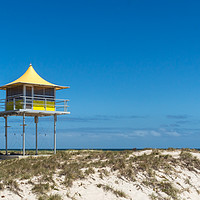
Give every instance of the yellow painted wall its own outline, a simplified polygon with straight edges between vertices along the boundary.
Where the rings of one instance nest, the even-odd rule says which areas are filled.
[[[33,110],[40,110],[45,111],[45,101],[38,101],[34,100],[33,103]],[[46,102],[46,111],[55,111],[55,102],[47,101]]]
[[[7,102],[6,105],[6,111],[14,110],[13,109],[13,102]]]
[[[33,110],[38,110],[45,111],[45,101],[38,101],[34,100],[33,103]],[[55,111],[55,102],[50,101],[46,101],[46,111]],[[23,100],[19,100],[15,102],[15,108],[16,110],[24,108],[23,107],[22,103],[23,101]],[[13,104],[14,105],[12,101],[11,102],[7,102],[6,105],[6,111],[14,110]]]
[[[23,107],[22,102],[24,101],[20,100],[17,100],[19,101],[15,101],[15,108],[16,110],[24,108]],[[14,110],[14,106],[13,108],[14,104],[11,100],[11,102],[7,102],[6,105],[6,111]]]

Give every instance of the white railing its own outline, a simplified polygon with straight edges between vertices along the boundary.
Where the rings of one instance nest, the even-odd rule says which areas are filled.
[[[0,111],[12,111],[23,109],[35,110],[52,111],[60,111],[67,112],[67,108],[69,107],[66,103],[70,100],[60,99],[56,99],[52,97],[46,97],[36,96],[32,97],[28,96],[14,95],[16,96],[9,97],[6,99],[0,99]]]

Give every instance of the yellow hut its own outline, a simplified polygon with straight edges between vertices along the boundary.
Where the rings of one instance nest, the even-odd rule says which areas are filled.
[[[59,90],[68,88],[70,87],[56,85],[49,82],[40,77],[34,69],[31,64],[28,69],[21,77],[14,81],[10,83],[0,87],[1,90],[6,90],[6,99],[0,102],[2,111],[0,111],[0,117],[5,117],[5,125],[6,147],[6,155],[7,153],[7,116],[23,116],[23,155],[25,155],[25,116],[31,116],[35,117],[36,129],[36,155],[37,153],[37,129],[38,117],[47,116],[54,116],[54,153],[56,153],[56,127],[57,115],[71,114],[67,110],[67,100],[60,99],[56,99],[56,91]]]

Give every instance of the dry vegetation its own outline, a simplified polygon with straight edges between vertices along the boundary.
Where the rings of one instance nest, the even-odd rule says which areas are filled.
[[[160,173],[171,176],[177,174],[177,166],[186,169],[190,171],[199,172],[200,168],[200,160],[193,156],[189,149],[182,149],[178,158],[175,158],[170,155],[161,155],[162,150],[153,149],[150,154],[144,154],[137,156],[133,154],[133,151],[98,151],[86,150],[58,151],[57,155],[52,155],[48,157],[29,157],[25,159],[19,159],[5,160],[0,162],[0,190],[9,189],[17,194],[20,194],[19,180],[28,180],[28,183],[32,185],[32,192],[37,194],[39,200],[62,200],[61,196],[57,195],[45,195],[52,190],[56,190],[57,186],[53,176],[56,174],[60,177],[64,177],[61,184],[67,188],[72,187],[74,181],[86,179],[89,176],[96,173],[102,179],[113,173],[117,173],[117,178],[130,181],[140,189],[143,187],[153,188],[154,193],[150,195],[150,199],[159,199],[160,193],[165,193],[168,197],[168,199],[180,199],[178,195],[182,192],[174,186],[173,179],[169,180],[166,175],[160,176]],[[111,192],[118,197],[128,198],[128,195],[123,192],[124,191],[117,190],[108,185],[98,184],[95,186],[102,189],[107,192]],[[143,178],[139,185],[137,181],[138,177],[142,175]],[[189,179],[184,181],[189,185]],[[166,151],[174,151],[174,149],[169,149]]]

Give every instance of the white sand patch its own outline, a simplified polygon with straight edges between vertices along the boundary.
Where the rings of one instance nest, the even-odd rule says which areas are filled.
[[[161,151],[161,155],[170,155],[174,158],[179,158],[179,156],[181,152],[181,150],[177,150],[175,151]]]
[[[137,151],[133,152],[133,155],[138,156],[144,155],[144,154],[148,155],[152,153],[152,150],[146,150],[142,151]]]
[[[200,160],[200,153],[192,152],[191,153],[191,154]]]

